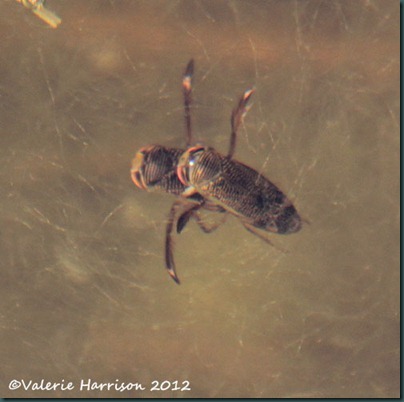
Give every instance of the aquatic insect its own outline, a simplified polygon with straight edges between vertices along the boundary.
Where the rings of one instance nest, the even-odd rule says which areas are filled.
[[[168,148],[158,145],[150,145],[140,149],[132,161],[131,177],[136,186],[143,190],[154,191],[163,191],[179,196],[170,209],[166,228],[165,259],[168,272],[175,282],[180,283],[174,266],[172,234],[175,221],[177,233],[180,233],[191,218],[195,219],[203,231],[210,233],[220,225],[207,227],[199,215],[199,210],[202,209],[235,215],[239,219],[246,229],[268,243],[272,243],[260,230],[281,234],[296,233],[301,227],[301,219],[291,201],[272,183],[255,170],[233,159],[236,146],[237,132],[248,109],[248,101],[253,93],[252,89],[245,91],[231,115],[231,133],[229,150],[226,156],[209,147],[192,144],[192,132],[190,108],[192,99],[192,80],[194,64],[192,59],[186,67],[182,82],[184,102],[187,149]]]

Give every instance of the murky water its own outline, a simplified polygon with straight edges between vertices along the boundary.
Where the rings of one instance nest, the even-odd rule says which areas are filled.
[[[50,28],[19,3],[9,0],[0,3],[0,53],[1,207],[0,211],[1,289],[0,313],[1,395],[11,397],[386,397],[399,396],[399,3],[394,1],[113,1],[91,0],[48,1],[46,5],[63,19],[59,29]],[[225,152],[228,146],[230,113],[242,91],[255,85],[254,102],[241,131],[235,158],[263,172],[289,196],[307,222],[299,234],[272,237],[273,248],[246,231],[232,216],[215,232],[206,236],[193,221],[176,240],[175,258],[182,285],[178,287],[165,272],[163,256],[165,222],[173,197],[142,192],[133,186],[129,174],[130,161],[137,149],[150,143],[184,147],[183,114],[180,81],[185,64],[192,56],[196,62],[193,121],[196,138]],[[82,379],[87,385],[90,378],[93,383],[140,383],[145,390],[79,390]],[[11,380],[73,384],[73,390],[35,391],[33,385],[11,390]],[[192,390],[150,391],[152,382],[166,380]]]

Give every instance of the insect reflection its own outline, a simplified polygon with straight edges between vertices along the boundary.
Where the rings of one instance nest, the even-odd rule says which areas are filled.
[[[248,109],[248,103],[253,93],[252,89],[247,90],[242,96],[231,115],[231,132],[229,149],[227,155],[223,155],[212,148],[193,144],[191,119],[192,81],[194,63],[191,59],[185,70],[182,82],[185,118],[186,149],[170,148],[159,145],[150,145],[140,149],[132,162],[131,177],[136,186],[146,191],[162,191],[179,196],[171,207],[166,228],[165,253],[165,261],[168,272],[176,283],[180,283],[174,263],[172,234],[175,222],[177,233],[180,233],[191,218],[195,219],[204,232],[209,233],[217,228],[219,224],[208,227],[200,217],[199,210],[204,209],[225,214],[229,213],[237,217],[246,229],[271,245],[270,239],[265,235],[265,231],[280,234],[296,233],[301,227],[301,218],[291,202],[280,189],[255,170],[233,159],[235,150],[238,130]]]

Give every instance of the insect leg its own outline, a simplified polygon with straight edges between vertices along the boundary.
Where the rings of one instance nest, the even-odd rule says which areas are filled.
[[[236,146],[236,142],[237,132],[241,123],[242,123],[244,117],[248,110],[247,104],[250,98],[254,91],[254,89],[246,90],[240,99],[238,104],[236,108],[232,110],[231,119],[231,133],[230,144],[228,154],[227,156],[230,160],[233,156],[235,151]]]
[[[190,219],[196,212],[198,210],[203,206],[203,203],[199,204],[197,204],[193,206],[189,209],[182,213],[182,215],[178,218],[177,223],[177,233],[181,233],[184,228],[189,221]]]
[[[245,222],[242,222],[243,226],[251,233],[255,235],[261,239],[262,240],[274,247],[280,251],[284,253],[287,253],[288,251],[284,249],[274,245],[269,238],[259,231],[260,230],[250,224]]]
[[[179,199],[172,204],[168,217],[166,228],[165,251],[165,257],[166,267],[169,274],[177,284],[181,284],[176,272],[174,260],[173,253],[173,249],[172,232],[176,213],[179,207],[183,205],[183,204]]]
[[[197,222],[202,231],[206,233],[211,233],[224,223],[225,223],[227,217],[227,213],[224,209],[223,211],[219,211],[225,213],[222,219],[218,222],[212,225],[207,226],[200,216],[198,211],[194,212],[193,216]]]
[[[187,210],[178,218],[177,225],[177,233],[181,233],[184,228],[189,221],[191,217],[195,219],[201,229],[206,233],[211,233],[224,223],[228,214],[224,215],[223,219],[219,222],[212,225],[208,225],[204,222],[199,213],[199,209],[203,208],[209,211],[215,212],[226,213],[226,210],[219,206],[206,201],[205,199],[201,199],[199,204],[194,205],[194,206]]]
[[[192,132],[191,119],[190,106],[192,102],[192,79],[194,68],[194,62],[192,58],[187,65],[183,77],[182,83],[184,102],[184,112],[186,132],[186,144],[188,148],[192,143]]]

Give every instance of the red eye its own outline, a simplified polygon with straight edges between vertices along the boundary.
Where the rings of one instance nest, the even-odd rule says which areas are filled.
[[[144,190],[146,189],[146,187],[142,179],[142,176],[140,172],[138,171],[132,170],[131,172],[131,176],[132,180],[137,187]]]
[[[141,189],[145,190],[147,187],[144,181],[142,173],[142,170],[144,158],[143,147],[136,155],[132,162],[131,175],[132,180],[137,187]]]
[[[188,181],[187,168],[184,166],[177,165],[177,175],[182,184],[183,184],[186,186],[188,185]]]
[[[177,175],[182,184],[187,186],[191,184],[190,182],[192,177],[192,171],[198,159],[199,153],[205,149],[203,146],[195,146],[188,149],[181,157],[177,167]]]

